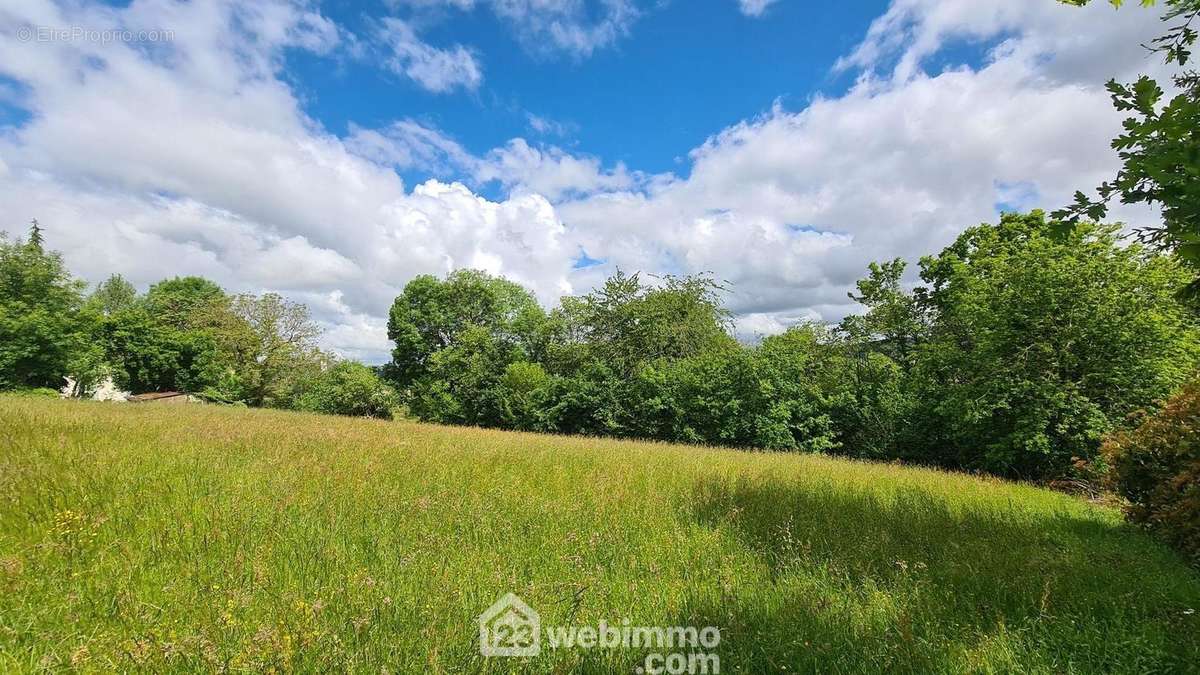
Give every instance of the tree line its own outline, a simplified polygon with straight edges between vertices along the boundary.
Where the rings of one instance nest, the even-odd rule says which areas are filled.
[[[162,280],[142,295],[118,273],[89,292],[85,283],[72,277],[58,253],[44,249],[44,233],[35,220],[27,240],[0,239],[0,389],[58,391],[70,377],[75,396],[86,396],[110,377],[117,388],[136,393],[170,391],[188,392],[214,402],[349,414],[390,417],[395,404],[393,392],[365,365],[339,359],[318,347],[320,332],[305,306],[273,293],[229,295],[214,281],[192,276]]]
[[[83,395],[107,377],[129,392],[183,390],[215,402],[387,417],[397,408],[422,421],[565,434],[583,434],[905,461],[1037,480],[1095,473],[1102,438],[1139,410],[1151,409],[1191,377],[1200,359],[1200,325],[1194,305],[1178,293],[1191,279],[1176,255],[1119,241],[1117,227],[1083,221],[1067,228],[1036,210],[967,229],[945,250],[919,260],[920,286],[906,288],[902,259],[872,264],[849,296],[866,309],[835,324],[805,322],[749,345],[735,339],[725,288],[708,275],[649,277],[618,272],[586,295],[564,297],[554,309],[543,308],[528,289],[474,269],[412,279],[392,304],[388,324],[393,359],[377,371],[319,349],[319,330],[304,306],[272,293],[230,295],[212,281],[192,276],[163,280],[142,294],[116,274],[90,292],[66,271],[59,254],[46,250],[36,224],[26,241],[0,240],[0,388],[61,387],[67,375]]]
[[[425,275],[410,282],[391,308],[388,330],[396,348],[384,375],[395,384],[411,414],[425,421],[555,433],[599,435],[778,450],[816,451],[872,459],[892,459],[1027,478],[1054,478],[1091,471],[1103,435],[1122,426],[1126,417],[1165,398],[1190,377],[1200,357],[1200,327],[1194,307],[1176,297],[1190,277],[1176,258],[1138,245],[1120,246],[1116,227],[1083,222],[1066,231],[1037,212],[1004,215],[998,224],[969,228],[945,251],[920,259],[920,287],[905,289],[903,260],[872,265],[851,296],[867,309],[836,324],[804,323],[750,345],[735,340],[721,285],[707,276],[644,278],[619,272],[586,296],[564,297],[558,307],[547,311],[519,284],[467,269],[441,279]]]

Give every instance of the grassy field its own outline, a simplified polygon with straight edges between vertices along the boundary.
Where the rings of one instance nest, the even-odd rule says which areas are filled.
[[[651,444],[565,438],[202,406],[143,406],[0,398],[0,671],[81,670],[456,672],[633,672],[646,654],[630,649],[547,649],[531,660],[481,657],[476,616],[507,591],[515,592],[541,613],[543,625],[586,625],[628,618],[634,626],[717,625],[721,672],[1184,672],[1200,664],[1200,576],[1162,546],[1122,525],[1118,512],[1048,491],[966,476],[809,456],[755,454]]]

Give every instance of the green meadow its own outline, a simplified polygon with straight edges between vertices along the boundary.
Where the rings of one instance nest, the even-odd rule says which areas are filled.
[[[1076,497],[994,479],[798,454],[773,454],[492,431],[209,406],[127,405],[0,397],[0,671],[473,672],[633,673],[647,654],[637,649],[548,649],[533,658],[482,657],[476,616],[508,591],[539,611],[544,625],[616,624],[720,627],[720,672],[945,672],[1164,673],[1194,670],[1200,662],[1200,575],[1159,543],[1124,524],[1118,510]]]

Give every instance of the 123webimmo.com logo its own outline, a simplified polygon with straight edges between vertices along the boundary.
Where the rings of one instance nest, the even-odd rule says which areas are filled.
[[[513,593],[507,593],[478,617],[480,654],[486,657],[538,657],[544,646],[553,649],[629,649],[647,654],[633,671],[639,675],[682,674],[715,675],[720,672],[720,658],[715,652],[721,638],[719,627],[708,626],[699,628],[688,626],[633,626],[627,618],[617,625],[602,621],[593,626],[542,626],[539,613]]]

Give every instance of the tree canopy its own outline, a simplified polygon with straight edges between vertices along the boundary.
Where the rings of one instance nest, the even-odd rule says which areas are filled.
[[[917,301],[933,319],[915,366],[917,390],[927,437],[923,445],[938,453],[954,453],[956,465],[1021,476],[1040,476],[1094,457],[1100,438],[1130,413],[1167,395],[1190,375],[1200,353],[1200,339],[1194,313],[1172,296],[1188,279],[1175,258],[1153,254],[1139,246],[1118,246],[1115,227],[1081,223],[1064,240],[1039,211],[1028,215],[1006,214],[998,224],[970,228],[940,254],[921,259],[921,277],[928,286],[918,289]]]
[[[44,234],[35,220],[28,240],[9,241],[0,234],[0,388],[44,387],[59,389],[70,370],[73,356],[84,349],[87,326],[80,320],[85,284],[73,278],[66,269],[60,255],[43,249]]]
[[[1168,0],[1163,20],[1172,24],[1165,33],[1147,46],[1180,70],[1172,78],[1174,91],[1170,96],[1156,80],[1144,75],[1131,85],[1109,80],[1107,84],[1115,109],[1130,115],[1123,121],[1123,133],[1112,141],[1112,147],[1118,152],[1122,165],[1115,178],[1099,185],[1096,198],[1077,191],[1074,203],[1054,213],[1068,226],[1084,220],[1098,221],[1105,218],[1113,198],[1127,204],[1143,203],[1162,209],[1162,224],[1143,228],[1138,234],[1143,243],[1175,252],[1193,268],[1194,279],[1185,289],[1189,295],[1200,295],[1200,75],[1187,68],[1197,36],[1196,24],[1200,11],[1200,0]],[[1071,4],[1086,5],[1089,0],[1064,0]],[[1142,5],[1153,5],[1152,1],[1143,0]],[[1123,4],[1118,0],[1111,0],[1113,5]]]
[[[894,458],[1031,478],[1068,475],[1094,459],[1102,436],[1135,410],[1155,404],[1188,377],[1200,357],[1200,339],[1194,311],[1174,294],[1189,278],[1175,257],[1119,241],[1117,227],[1086,222],[1067,227],[1038,212],[1004,215],[999,222],[969,228],[943,252],[920,260],[921,286],[906,288],[902,259],[871,265],[851,297],[867,308],[837,325],[803,324],[751,346],[735,341],[719,285],[706,276],[651,278],[619,272],[589,294],[565,297],[554,311],[540,311],[532,295],[512,283],[477,272],[456,272],[443,280],[420,276],[396,299],[389,328],[397,347],[388,371],[415,416],[429,421],[557,432],[652,438],[686,442]]]

